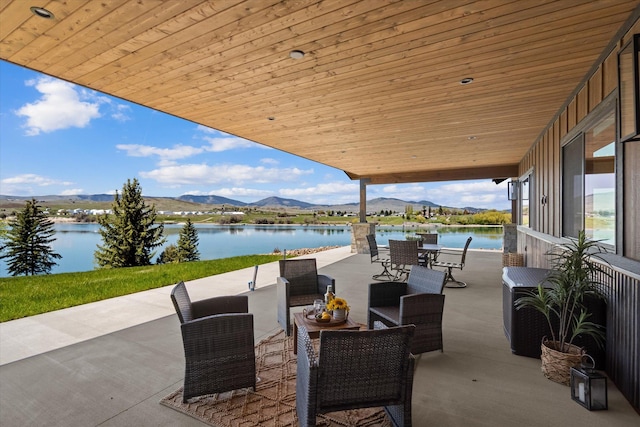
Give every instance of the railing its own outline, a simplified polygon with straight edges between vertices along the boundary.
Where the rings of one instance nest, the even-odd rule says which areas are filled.
[[[603,291],[607,301],[606,362],[606,373],[620,391],[639,412],[640,410],[640,263],[632,260],[615,255],[605,257],[610,264],[603,264],[603,272],[596,278],[605,285]],[[533,231],[518,229],[518,252],[525,254],[525,264],[529,267],[551,268],[547,254],[560,239]]]

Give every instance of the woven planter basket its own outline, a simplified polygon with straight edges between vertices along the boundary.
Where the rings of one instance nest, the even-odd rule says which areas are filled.
[[[517,253],[503,253],[503,266],[506,267],[512,267],[510,266],[517,267],[524,266],[524,259],[523,254]]]
[[[580,365],[582,358],[585,353],[583,349],[574,345],[565,344],[564,348],[566,352],[561,352],[557,350],[560,346],[559,342],[555,341],[550,341],[543,339],[541,346],[542,351],[541,358],[542,364],[541,369],[545,377],[555,382],[569,386],[570,382],[570,368]]]

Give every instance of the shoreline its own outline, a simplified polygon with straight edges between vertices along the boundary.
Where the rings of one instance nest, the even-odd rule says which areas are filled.
[[[368,222],[368,224],[374,224],[380,228],[397,228],[420,229],[455,228],[468,227],[504,227],[500,224],[463,224],[423,223],[409,222],[402,224],[382,224],[375,222]],[[345,227],[360,223],[329,223],[307,224],[256,224],[246,223],[224,224],[205,222],[199,222],[191,221],[195,225],[230,226],[257,226],[264,227],[311,226],[323,226],[332,227],[334,226]],[[50,220],[54,223],[83,224],[98,224],[98,221],[78,221],[73,218],[59,217],[51,217]],[[164,221],[159,223],[168,225],[183,224],[187,221],[185,218],[185,222],[181,221]]]

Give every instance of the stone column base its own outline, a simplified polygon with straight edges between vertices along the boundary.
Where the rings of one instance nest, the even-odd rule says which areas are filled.
[[[375,234],[375,228],[377,223],[352,223],[351,244],[351,252],[361,254],[370,254],[368,243],[366,237],[369,234]]]

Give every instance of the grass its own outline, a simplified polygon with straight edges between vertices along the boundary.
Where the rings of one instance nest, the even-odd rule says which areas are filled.
[[[47,275],[0,278],[0,322],[16,319],[119,296],[170,285],[182,281],[187,281],[271,262],[281,259],[281,255],[251,255],[204,261],[113,269],[102,269],[85,272],[65,273]]]

